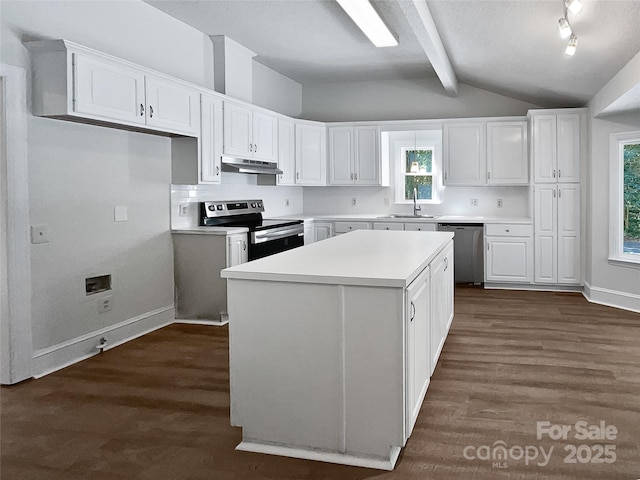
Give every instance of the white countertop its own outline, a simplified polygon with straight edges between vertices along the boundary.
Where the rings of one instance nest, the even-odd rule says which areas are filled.
[[[359,230],[226,269],[221,272],[222,278],[262,280],[287,282],[400,287],[405,288],[431,261],[437,254],[453,237],[453,233],[445,232],[415,232]]]
[[[248,228],[244,227],[223,227],[201,226],[194,227],[179,229],[172,229],[171,232],[173,234],[187,234],[210,235],[224,235],[224,236],[233,234],[246,233],[248,232]]]

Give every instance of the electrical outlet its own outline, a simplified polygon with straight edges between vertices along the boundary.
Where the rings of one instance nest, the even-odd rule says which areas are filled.
[[[471,206],[476,207],[478,206],[478,199],[473,198],[469,200],[471,201],[470,202]]]
[[[180,204],[179,207],[179,216],[186,216],[188,215],[189,205],[190,204]]]
[[[112,310],[113,304],[113,295],[108,295],[110,296],[106,296],[99,299],[98,309],[98,313],[101,314]]]
[[[503,206],[503,199],[499,198],[497,200],[497,208],[502,208]]]
[[[49,243],[48,232],[48,226],[44,225],[40,225],[38,226],[31,226],[31,243],[34,244]]]
[[[356,206],[357,202],[357,198],[353,197],[351,202],[352,206]]]
[[[285,199],[285,206],[288,207],[290,206],[290,202],[289,199]]]

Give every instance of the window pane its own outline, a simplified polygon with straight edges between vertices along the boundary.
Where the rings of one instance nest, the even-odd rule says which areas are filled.
[[[432,200],[432,176],[408,175],[405,178],[405,200],[413,200],[413,191],[415,187],[417,190],[417,196],[418,200]]]
[[[406,168],[405,173],[418,173],[423,174],[432,173],[432,162],[433,150],[406,150],[406,159],[405,157]],[[412,171],[412,166],[414,167],[414,171]]]
[[[623,253],[628,254],[636,254],[640,255],[640,144],[626,144],[623,152],[624,168],[623,205],[623,222],[624,228]]]

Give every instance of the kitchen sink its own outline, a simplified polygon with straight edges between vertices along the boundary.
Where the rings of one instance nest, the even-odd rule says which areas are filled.
[[[418,219],[422,218],[427,219],[434,219],[439,218],[439,215],[433,216],[435,215],[422,215],[402,214],[388,214],[390,215],[381,216],[376,218],[388,218],[409,219]]]

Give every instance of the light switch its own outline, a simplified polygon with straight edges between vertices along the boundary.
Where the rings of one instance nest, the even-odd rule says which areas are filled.
[[[114,221],[117,222],[123,222],[128,220],[128,214],[127,207],[125,206],[116,206],[114,210]]]
[[[49,243],[48,232],[48,226],[44,225],[40,225],[36,226],[31,226],[31,243],[36,244]]]

